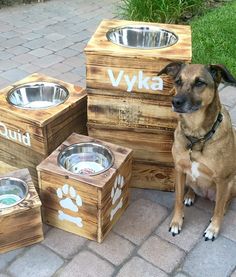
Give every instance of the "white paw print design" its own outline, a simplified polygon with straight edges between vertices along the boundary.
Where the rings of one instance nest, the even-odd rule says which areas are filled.
[[[124,183],[124,177],[120,175],[118,175],[115,180],[114,185],[111,192],[112,204],[116,204],[115,203],[119,198],[121,195],[122,189],[124,185],[125,181]]]
[[[123,176],[119,175],[118,175],[115,180],[111,193],[112,203],[113,206],[120,197],[122,193],[122,189],[125,183],[125,180]],[[114,216],[117,212],[123,205],[123,198],[120,199],[120,200],[111,211],[110,216],[110,220],[112,220]]]
[[[82,200],[80,196],[78,195],[73,187],[68,185],[69,184],[65,184],[62,188],[58,188],[57,191],[57,195],[60,200],[59,201],[60,205],[62,208],[67,209],[74,212],[78,212],[80,207],[82,206]],[[60,209],[58,212],[58,216],[60,220],[66,220],[76,224],[79,227],[83,227],[82,219],[79,217],[74,217],[65,213],[65,212],[62,211]]]

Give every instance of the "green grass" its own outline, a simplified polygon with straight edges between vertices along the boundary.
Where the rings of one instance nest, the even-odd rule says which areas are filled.
[[[143,21],[169,23],[177,23],[181,21],[186,17],[198,14],[204,10],[205,6],[205,0],[121,0],[118,10],[118,15],[120,18],[137,21]]]
[[[230,3],[215,9],[207,13],[203,16],[195,19],[191,22],[192,29],[193,45],[193,63],[211,64],[215,64],[219,63],[224,64],[236,78],[236,2],[235,0]]]

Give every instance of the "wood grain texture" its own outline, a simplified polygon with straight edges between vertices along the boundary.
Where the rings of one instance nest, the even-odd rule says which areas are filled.
[[[133,150],[133,159],[134,161],[132,171],[131,186],[134,187],[146,188],[173,191],[174,186],[173,181],[174,164],[171,151],[173,140],[173,131],[158,129],[131,128],[117,127],[116,125],[112,126],[106,126],[99,124],[89,124],[88,129],[89,135],[94,137],[118,144],[122,146],[132,148]]]
[[[41,216],[41,212],[40,208],[34,208],[23,212],[12,215],[9,215],[5,217],[0,216],[1,231],[0,232],[0,254],[13,250],[30,245],[37,243],[43,240],[42,221]]]
[[[28,169],[21,169],[0,176],[1,177],[12,177],[17,178],[25,182],[28,186],[28,193],[26,197],[23,201],[16,205],[12,207],[5,209],[0,209],[0,223],[1,227],[0,232],[0,253],[4,253],[8,251],[36,243],[43,240],[42,222],[41,215],[41,202],[34,186],[30,175]]]
[[[120,166],[125,158],[132,155],[132,150],[126,147],[121,147],[112,143],[102,141],[94,138],[73,133],[54,151],[44,160],[37,166],[37,172],[51,172],[64,177],[65,175],[67,179],[70,179],[91,185],[97,187],[101,187],[105,186],[110,178],[114,175],[116,171]],[[115,157],[114,163],[108,170],[103,173],[93,176],[85,175],[87,176],[82,176],[78,175],[66,170],[60,166],[59,166],[57,161],[59,153],[69,146],[73,144],[82,143],[86,143],[88,142],[97,143],[110,149]]]
[[[171,108],[172,104],[172,98],[175,93],[173,83],[167,75],[157,76],[161,69],[171,62],[180,62],[191,63],[192,53],[191,30],[190,26],[116,20],[103,20],[97,29],[85,48],[87,74],[86,78],[88,95],[88,131],[91,136],[134,149],[134,161],[132,181],[132,186],[165,190],[173,190],[173,160],[171,152],[174,130],[177,124],[177,119]],[[107,39],[106,35],[109,29],[126,26],[154,26],[175,33],[178,38],[178,42],[169,47],[158,49],[152,49],[130,48],[117,45]]]
[[[84,89],[78,86],[73,85],[62,81],[42,74],[35,73],[27,77],[12,85],[0,90],[0,105],[1,113],[6,112],[8,116],[13,115],[20,119],[24,122],[30,122],[40,127],[42,127],[55,120],[55,118],[59,117],[64,114],[67,113],[71,106],[73,107],[85,97],[86,97],[86,93]],[[6,101],[6,97],[9,91],[17,86],[29,83],[30,82],[46,82],[55,83],[64,86],[69,92],[69,96],[67,100],[63,103],[57,106],[46,109],[40,110],[26,110],[20,109],[11,105]]]
[[[23,168],[28,168],[36,188],[38,189],[38,179],[37,175],[36,166],[47,156],[34,151],[29,148],[20,145],[12,141],[4,139],[0,139],[0,160],[16,168],[22,169]]]
[[[191,34],[191,30],[189,26],[140,22],[116,20],[103,20],[97,29],[85,48],[87,73],[86,82],[88,88],[103,89],[107,89],[119,91],[123,91],[127,90],[127,80],[131,81],[133,78],[137,78],[132,87],[129,91],[137,93],[144,93],[170,95],[173,94],[172,90],[173,84],[172,79],[165,75],[160,77],[164,83],[163,89],[157,85],[158,81],[157,73],[165,66],[169,63],[175,61],[179,61],[190,62],[192,55]],[[107,31],[113,28],[133,25],[138,26],[153,26],[167,30],[176,34],[178,38],[178,42],[170,47],[158,49],[143,49],[123,47],[115,44],[109,41],[106,36]],[[114,78],[114,83],[110,80]],[[145,79],[147,80],[143,83],[141,82]],[[113,77],[109,76],[110,72]],[[116,85],[113,84],[118,81]],[[119,76],[121,77],[119,82]]]
[[[100,212],[100,222],[101,230],[98,236],[98,242],[102,242],[106,236],[122,215],[128,206],[129,204],[130,193],[129,189],[130,185],[132,170],[132,160],[130,156],[128,159],[126,159],[117,172],[116,177],[111,179],[111,184],[107,186],[99,192],[101,192],[100,199],[101,199],[100,204],[101,205]],[[119,198],[114,202],[112,199],[112,191],[115,183],[115,179],[118,176],[124,176],[124,184],[121,190],[121,194]],[[122,207],[118,209],[114,216],[111,219],[111,214],[113,209],[118,205],[121,200],[122,202]]]
[[[1,161],[0,162],[0,175],[2,175],[8,173],[9,173],[18,169],[18,168],[8,164]]]
[[[167,166],[163,163],[155,163],[144,161],[134,161],[132,170],[131,187],[143,188],[147,189],[156,189],[164,191],[174,191],[174,176],[175,172],[173,166]]]
[[[119,94],[110,90],[110,95],[106,94],[106,90],[99,91],[94,89],[88,91],[88,123],[101,124],[105,126],[114,125],[119,127],[146,128],[155,129],[160,127],[172,130],[176,129],[177,123],[176,114],[172,111],[171,102],[169,98],[163,100],[158,97],[149,98],[141,97],[131,97],[130,94],[126,93]]]
[[[89,135],[95,138],[102,139],[109,142],[115,143],[124,147],[128,147],[133,149],[133,154],[134,160],[141,160],[145,161],[161,163],[165,163],[170,166],[173,165],[173,160],[171,152],[173,141],[173,131],[158,129],[129,128],[120,127],[120,128],[115,125],[113,126],[106,126],[99,124],[88,124],[88,129]]]
[[[19,204],[7,209],[0,209],[0,216],[5,216],[11,214],[11,215],[16,213],[23,212],[30,209],[37,207],[41,207],[41,202],[38,195],[34,185],[28,169],[20,169],[15,171],[1,175],[0,177],[12,177],[17,178],[23,181],[27,184],[28,188],[28,193],[25,199],[20,203]]]
[[[85,90],[80,87],[43,75],[36,73],[0,91],[0,161],[4,162],[19,168],[29,168],[31,174],[37,188],[37,179],[36,166],[45,158],[73,132],[87,134],[87,95]],[[15,88],[16,86],[32,82],[43,82],[56,83],[66,88],[69,92],[69,97],[65,102],[55,107],[41,110],[27,110],[20,109],[11,105],[7,102],[6,97],[10,89]],[[27,143],[24,143],[22,136],[27,136]]]
[[[42,208],[43,217],[43,221],[47,224],[91,239],[97,239],[97,219],[98,209],[97,192],[97,188],[81,182],[70,179],[48,172],[40,172],[40,197],[43,204],[43,210]],[[57,189],[61,189],[65,184],[75,189],[77,194],[81,197],[82,201],[82,206],[78,208],[78,212],[72,211],[69,209],[63,208],[60,204],[60,200],[57,195]],[[63,221],[59,219],[59,211],[62,211],[68,215],[74,217],[80,217],[82,220],[83,228],[79,227],[72,222],[68,221]],[[63,195],[64,199],[68,197],[70,198],[70,195]]]
[[[39,179],[40,195],[43,205],[43,221],[48,224],[99,242],[102,242],[105,236],[109,231],[127,207],[129,195],[128,190],[131,176],[132,158],[132,150],[125,148],[89,137],[80,135],[74,133],[60,146],[37,167]],[[57,163],[58,154],[66,147],[73,144],[83,142],[93,142],[104,146],[110,149],[114,156],[114,163],[108,170],[100,174],[92,176],[81,176],[68,171],[60,167]],[[78,194],[81,199],[82,205],[78,207],[78,211],[63,206],[62,199],[70,198],[66,200],[75,203]],[[115,208],[119,201],[123,197],[122,207],[118,208],[110,220],[111,210]],[[114,197],[116,189],[120,186],[120,182],[123,184],[122,189],[118,189],[116,197],[118,197],[115,202],[111,199]],[[75,189],[76,195],[73,196],[69,193],[71,188]],[[80,226],[74,222],[78,220],[79,216],[83,226]],[[61,220],[60,213],[66,214],[66,220]],[[119,180],[125,180],[125,184],[118,180],[120,174],[123,179],[119,178]],[[63,188],[66,184],[68,188],[68,193]],[[59,198],[60,193],[63,193]]]
[[[96,31],[93,35],[85,48],[86,55],[100,53],[109,56],[126,56],[134,58],[141,57],[139,58],[143,60],[144,57],[157,58],[161,59],[164,57],[168,57],[169,60],[183,60],[190,61],[192,54],[191,35],[191,31],[190,26],[182,25],[165,24],[155,23],[139,22],[135,21],[115,20],[103,20],[98,27]],[[135,49],[124,47],[119,46],[107,40],[106,35],[107,31],[113,28],[127,26],[133,26],[132,25],[139,26],[137,25],[146,26],[155,26],[175,33],[178,37],[178,42],[171,47],[164,48],[156,50],[150,49],[151,50]]]
[[[113,67],[92,65],[87,64],[86,85],[88,88],[101,89],[107,89],[114,90],[119,92],[128,91],[134,93],[162,94],[163,95],[173,95],[173,81],[168,76],[164,75],[160,77],[157,77],[158,69],[151,70],[146,68],[144,60],[143,63],[143,67],[141,71],[135,68],[126,68],[126,64],[120,67],[116,67],[113,63]],[[112,70],[111,76],[114,76],[114,80],[118,80],[120,73],[122,76],[118,86],[114,86],[112,83],[112,79],[109,75],[109,70]],[[132,78],[136,79],[131,91],[127,84],[127,79],[132,80]],[[170,62],[159,62],[160,69],[168,64]],[[144,83],[146,84],[142,86],[139,80],[143,80],[148,77],[148,81]],[[161,79],[163,83],[163,89],[157,89],[160,85],[158,80]],[[143,76],[142,78],[138,76]]]

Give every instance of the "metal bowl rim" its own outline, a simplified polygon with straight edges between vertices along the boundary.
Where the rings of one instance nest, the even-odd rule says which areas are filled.
[[[106,146],[104,146],[98,143],[88,142],[83,143],[82,141],[82,143],[78,143],[72,144],[68,146],[58,154],[57,158],[57,162],[58,166],[67,172],[83,177],[86,176],[93,176],[101,174],[105,172],[111,168],[113,166],[114,162],[114,156],[111,150]],[[67,169],[60,163],[60,159],[61,157],[64,153],[72,148],[79,146],[83,146],[81,145],[91,145],[99,147],[104,149],[109,153],[111,157],[111,161],[109,167],[106,168],[102,170],[95,173],[83,175],[83,174],[74,173],[71,171]]]
[[[9,105],[13,106],[20,109],[27,110],[44,110],[48,109],[53,108],[66,102],[70,95],[69,90],[64,86],[60,84],[55,83],[51,82],[42,81],[38,82],[31,82],[19,85],[19,86],[14,87],[8,91],[6,98],[7,101]],[[11,94],[18,89],[20,89],[24,87],[28,88],[28,87],[32,86],[36,86],[36,85],[40,86],[41,85],[55,86],[59,87],[65,91],[66,92],[66,96],[64,100],[61,102],[55,105],[47,107],[35,108],[22,107],[12,103],[9,98],[10,98]]]
[[[176,44],[177,42],[178,44],[179,39],[178,35],[172,31],[156,26],[152,25],[123,25],[125,26],[120,26],[111,28],[106,32],[106,36],[107,40],[111,42],[116,45],[127,48],[143,50],[155,50],[160,49],[167,48]],[[172,34],[176,39],[177,40],[173,43],[166,46],[158,47],[140,47],[130,46],[118,43],[115,42],[110,39],[109,34],[117,30],[122,29],[128,28],[132,29],[141,28],[141,27],[146,28],[146,27],[160,31],[164,31]]]
[[[12,177],[0,177],[0,184],[2,180],[11,180],[19,182],[25,187],[26,191],[24,197],[20,200],[14,204],[8,206],[0,209],[0,210],[2,209],[6,209],[16,206],[20,203],[25,200],[29,192],[29,188],[26,182],[18,178]]]

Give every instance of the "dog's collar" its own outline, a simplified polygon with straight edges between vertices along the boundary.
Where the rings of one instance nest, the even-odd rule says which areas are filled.
[[[211,139],[214,134],[219,126],[223,119],[223,115],[219,112],[219,113],[215,122],[214,123],[212,128],[207,134],[200,138],[192,137],[194,136],[189,136],[185,135],[185,136],[189,141],[189,142],[186,147],[188,151],[189,150],[192,150],[193,146],[198,143],[200,142],[203,143],[207,142],[210,138]]]

